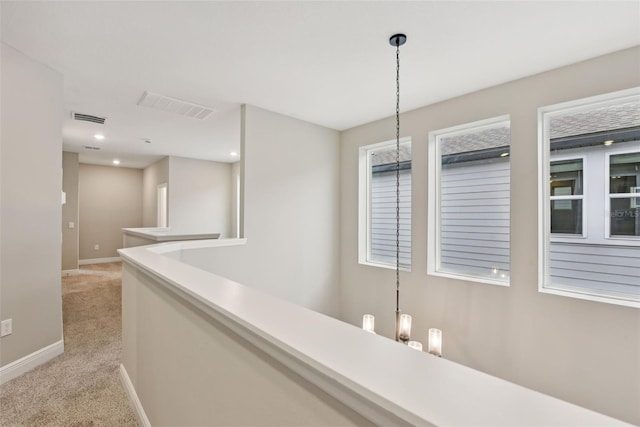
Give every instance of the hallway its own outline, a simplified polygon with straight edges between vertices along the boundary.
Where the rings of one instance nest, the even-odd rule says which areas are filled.
[[[79,275],[62,277],[63,320],[65,351],[62,355],[14,380],[8,382],[0,387],[0,426],[95,426],[100,425],[137,426],[136,418],[120,382],[118,374],[121,350],[121,263],[83,265]]]

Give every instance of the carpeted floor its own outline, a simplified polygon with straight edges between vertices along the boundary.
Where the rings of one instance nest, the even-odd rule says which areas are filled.
[[[0,386],[0,426],[137,426],[136,418],[118,376],[121,348],[121,263],[83,265],[79,275],[64,277],[62,287],[65,352],[46,364]]]

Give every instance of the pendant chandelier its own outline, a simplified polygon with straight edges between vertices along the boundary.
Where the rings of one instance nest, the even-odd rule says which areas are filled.
[[[400,308],[400,47],[406,43],[407,39],[405,34],[399,33],[390,37],[389,43],[396,48],[396,108],[395,112],[396,126],[396,159],[395,163],[396,179],[396,260],[395,270],[396,276],[396,293],[395,297],[396,301],[395,316],[395,340],[403,343],[416,350],[422,351],[422,344],[417,341],[410,341],[412,317],[408,314],[402,314]],[[431,328],[429,332],[428,352],[441,357],[442,334],[440,330]],[[366,313],[363,317],[363,329],[368,331],[374,333],[374,316]]]

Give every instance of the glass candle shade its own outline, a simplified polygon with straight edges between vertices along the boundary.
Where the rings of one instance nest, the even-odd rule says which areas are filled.
[[[399,331],[399,337],[402,342],[406,342],[410,340],[411,329],[412,317],[407,314],[400,314]]]
[[[370,314],[365,314],[364,316],[363,314],[363,320],[362,329],[368,332],[374,333],[375,316]]]
[[[442,331],[438,329],[434,328],[430,328],[428,338],[428,353],[441,357],[442,353]]]
[[[408,343],[408,347],[412,348],[419,351],[422,351],[422,345],[420,342],[416,341],[409,341]]]

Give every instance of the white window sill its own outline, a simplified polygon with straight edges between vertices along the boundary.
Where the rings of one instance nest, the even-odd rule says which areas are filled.
[[[550,234],[550,242],[553,243],[588,243],[588,239],[586,235],[579,235],[559,234]]]
[[[634,300],[629,298],[592,294],[582,290],[557,287],[543,286],[538,288],[540,293],[569,297],[579,299],[597,302],[617,305],[629,307],[640,308],[640,300]]]
[[[480,277],[462,274],[451,273],[449,272],[429,271],[427,275],[433,276],[442,277],[473,282],[492,285],[496,285],[506,287],[510,287],[510,280],[504,281],[498,280],[486,277]]]
[[[380,263],[369,261],[365,261],[359,260],[359,264],[373,267],[377,267],[391,270],[395,270],[397,265],[393,264]],[[404,266],[400,265],[400,271],[407,272],[411,272],[411,266]]]

